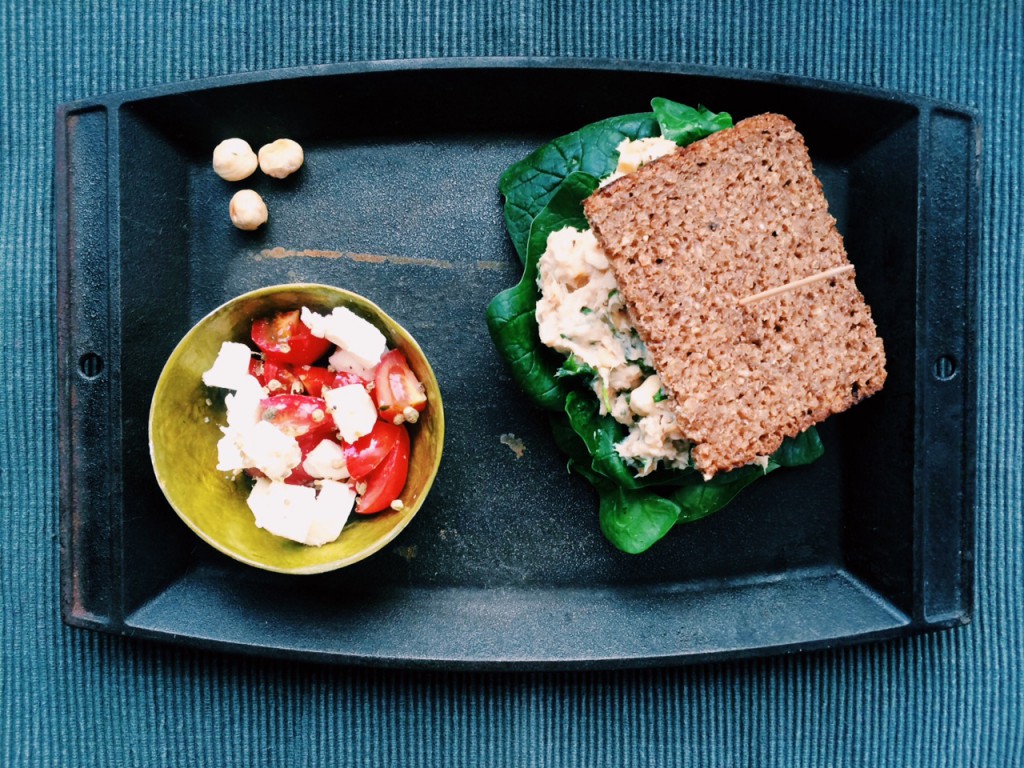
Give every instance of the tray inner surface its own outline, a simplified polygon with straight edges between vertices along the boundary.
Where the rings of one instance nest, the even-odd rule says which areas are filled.
[[[102,135],[117,162],[89,165],[71,187],[107,184],[110,215],[110,338],[102,342],[107,372],[88,383],[110,393],[111,456],[120,477],[109,490],[109,541],[104,540],[105,573],[121,590],[79,579],[80,604],[91,604],[91,622],[116,630],[305,655],[369,660],[501,663],[704,657],[765,647],[797,647],[891,632],[921,619],[914,550],[914,471],[919,111],[905,104],[788,86],[651,73],[512,70],[501,71],[387,72],[254,83],[107,105],[82,113],[68,143],[72,166]],[[768,109],[789,115],[803,132],[888,352],[889,379],[884,392],[821,427],[827,455],[811,467],[780,471],[749,488],[723,512],[675,531],[639,558],[617,552],[599,535],[595,496],[581,479],[568,475],[542,414],[527,405],[493,348],[483,318],[490,297],[519,280],[518,263],[504,230],[497,180],[503,169],[547,139],[602,117],[644,109],[655,94],[731,112],[736,119]],[[417,337],[435,368],[445,399],[447,438],[442,467],[428,501],[408,529],[386,549],[355,567],[317,577],[280,577],[236,564],[203,544],[174,516],[155,483],[148,456],[146,428],[150,396],[165,358],[192,323],[226,299],[259,286],[294,281],[324,282],[359,292],[382,306]],[[257,145],[285,135],[303,143],[307,166],[292,179],[224,183],[209,169],[209,153],[218,140],[236,134]],[[257,233],[240,233],[229,224],[226,204],[235,189],[250,185],[265,196],[271,222]],[[520,459],[499,440],[513,432],[527,447]]]

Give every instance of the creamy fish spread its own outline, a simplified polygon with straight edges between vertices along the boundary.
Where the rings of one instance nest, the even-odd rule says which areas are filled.
[[[540,259],[538,283],[541,293],[535,312],[542,343],[593,369],[593,388],[599,402],[601,415],[608,414],[628,428],[628,435],[615,446],[620,456],[636,467],[638,476],[645,476],[659,467],[682,468],[688,465],[690,444],[681,436],[669,398],[662,387],[651,357],[632,324],[605,254],[591,232],[567,227],[549,234],[546,250]],[[601,182],[606,183],[636,170],[641,165],[676,149],[674,142],[658,137],[633,141],[626,140],[619,144],[618,168]]]

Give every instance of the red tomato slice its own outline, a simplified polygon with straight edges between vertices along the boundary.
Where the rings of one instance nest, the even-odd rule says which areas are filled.
[[[263,386],[267,387],[271,394],[301,394],[304,389],[303,384],[289,365],[267,360],[263,362],[263,372],[258,378]]]
[[[406,408],[410,407],[421,412],[426,404],[426,396],[422,385],[410,368],[406,359],[400,350],[392,350],[384,354],[376,370],[374,392],[380,415],[390,421],[404,412]]]
[[[308,394],[315,397],[322,397],[323,388],[336,388],[353,384],[358,384],[365,387],[368,383],[358,375],[348,372],[333,372],[326,368],[317,366],[297,366],[292,371]]]
[[[269,422],[286,434],[296,438],[309,433],[323,435],[329,434],[337,429],[323,399],[308,396],[286,394],[288,395],[277,395],[261,400],[262,420]]]
[[[307,326],[301,322],[299,309],[288,312],[279,312],[271,318],[262,318],[253,322],[251,337],[269,361],[299,365],[311,364],[324,355],[332,346],[328,340],[315,337]]]
[[[404,487],[407,479],[410,450],[410,443],[407,430],[403,427],[399,427],[398,441],[393,449],[377,467],[365,479],[366,489],[358,501],[354,512],[360,514],[372,514],[387,509],[394,500],[398,498]]]
[[[333,385],[336,374],[324,367],[311,366],[305,365],[294,368],[294,372],[307,394],[314,397],[321,397],[323,388],[325,385],[329,387]]]
[[[378,420],[369,434],[360,438],[352,444],[343,444],[347,469],[352,478],[358,480],[362,479],[372,472],[392,451],[400,439],[399,432],[405,432],[404,428],[382,420]]]

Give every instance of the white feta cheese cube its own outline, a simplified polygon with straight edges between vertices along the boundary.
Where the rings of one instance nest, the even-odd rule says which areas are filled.
[[[336,442],[324,439],[309,452],[303,462],[302,467],[304,471],[312,477],[318,479],[341,480],[349,477],[343,449]]]
[[[349,352],[337,347],[329,358],[329,364],[333,370],[341,372],[348,372],[356,374],[366,381],[371,381],[374,377],[373,367],[366,367],[353,355]]]
[[[249,363],[253,354],[246,344],[224,341],[211,368],[202,374],[202,381],[208,386],[234,390],[238,389],[244,379],[249,378]]]
[[[262,421],[255,425],[236,432],[236,445],[245,458],[247,467],[256,467],[270,479],[283,481],[302,460],[301,448],[295,438],[287,435],[270,423]]]
[[[323,397],[343,440],[349,443],[355,442],[358,438],[370,433],[377,420],[377,411],[370,396],[364,387],[358,384],[352,384],[324,391]]]
[[[307,326],[312,334],[319,338],[325,338],[326,328],[326,317],[303,306],[300,312],[300,321]]]
[[[239,380],[236,391],[232,394],[228,394],[225,398],[226,413],[228,426],[237,429],[242,429],[253,426],[260,421],[261,413],[260,402],[266,395],[266,391],[254,376],[248,375]]]
[[[356,496],[355,492],[348,484],[327,480],[323,481],[319,495],[312,487],[291,485],[259,477],[246,502],[254,515],[256,525],[275,535],[310,546],[321,546],[338,538],[353,508]]]
[[[258,478],[246,502],[254,514],[256,526],[276,535],[304,544],[309,537],[310,529],[316,516],[316,491],[310,487],[293,485],[271,481],[265,478]]]
[[[217,470],[224,472],[237,472],[247,468],[246,460],[237,446],[237,430],[232,430],[228,428],[220,428],[224,435],[217,443],[218,459]]]
[[[307,325],[314,336],[327,339],[349,353],[360,366],[371,369],[377,364],[387,348],[386,338],[376,326],[344,307],[335,307],[330,315],[324,317],[303,306],[300,316],[302,322]]]
[[[354,506],[356,494],[350,484],[325,479],[320,485],[320,491],[316,499],[314,516],[304,544],[319,546],[337,540]]]

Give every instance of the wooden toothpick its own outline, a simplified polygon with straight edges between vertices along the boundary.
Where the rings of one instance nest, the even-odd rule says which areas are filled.
[[[854,269],[852,263],[828,269],[816,274],[779,286],[764,291],[742,299],[738,302],[742,307],[761,300],[772,297],[787,291],[808,285],[818,281],[844,274]]]

